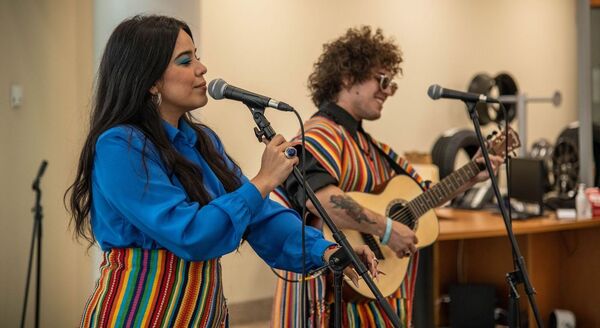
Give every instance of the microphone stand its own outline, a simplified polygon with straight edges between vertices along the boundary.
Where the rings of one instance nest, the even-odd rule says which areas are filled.
[[[41,266],[42,250],[41,246],[42,236],[42,224],[43,212],[41,204],[41,190],[39,186],[40,180],[46,168],[48,162],[43,160],[38,171],[38,173],[32,185],[32,189],[36,192],[35,204],[32,210],[34,213],[34,223],[28,263],[28,270],[22,312],[20,328],[24,327],[27,308],[29,288],[32,265],[32,261],[34,254],[34,245],[37,239],[36,277],[35,311],[35,323],[34,327],[39,327],[39,320],[41,280]]]
[[[535,289],[533,288],[528,275],[523,257],[519,249],[517,241],[512,229],[512,224],[506,209],[499,190],[497,181],[489,158],[489,154],[482,134],[477,112],[475,108],[476,104],[475,102],[464,101],[466,105],[476,133],[485,163],[499,207],[511,245],[513,259],[514,271],[506,274],[506,280],[509,288],[509,327],[520,327],[519,316],[519,295],[517,289],[518,284],[523,283],[526,292],[536,320],[537,327],[542,327],[543,324],[535,298]]]
[[[341,248],[332,254],[329,261],[330,267],[334,273],[334,294],[335,298],[334,303],[334,327],[341,327],[342,284],[343,280],[343,271],[346,266],[351,263],[375,296],[377,301],[382,307],[388,318],[395,327],[401,327],[400,320],[368,274],[368,270],[356,254],[343,233],[336,226],[319,201],[311,188],[307,184],[306,189],[308,197],[314,205],[317,211],[332,232],[333,237]],[[257,126],[253,129],[260,143],[264,137],[270,141],[276,134],[269,122],[264,115],[265,108],[253,108],[250,104],[246,104],[250,110]],[[298,168],[294,165],[293,172],[294,176],[299,182],[304,180],[302,174]]]

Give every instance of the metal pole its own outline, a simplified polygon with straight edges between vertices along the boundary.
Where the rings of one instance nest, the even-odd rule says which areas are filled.
[[[527,120],[526,99],[527,97],[525,93],[520,93],[517,97],[516,107],[517,111],[518,126],[518,130],[521,141],[521,147],[519,151],[519,156],[523,158],[526,157],[528,144],[527,137]]]
[[[591,44],[590,17],[591,13],[589,0],[577,0],[577,16],[576,21],[577,25],[578,57],[578,106],[579,128],[579,155],[580,169],[579,173],[580,179],[586,186],[594,186],[594,173],[592,129],[591,92]]]

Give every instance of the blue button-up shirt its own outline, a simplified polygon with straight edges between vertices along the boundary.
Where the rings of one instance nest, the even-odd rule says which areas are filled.
[[[191,261],[202,261],[219,257],[238,248],[245,231],[247,240],[259,256],[271,266],[297,272],[301,270],[301,221],[296,212],[285,208],[268,198],[264,200],[256,187],[240,172],[242,184],[237,190],[227,193],[219,180],[195,146],[197,141],[196,132],[182,119],[178,129],[163,121],[163,125],[170,141],[177,151],[200,168],[203,175],[203,183],[212,200],[204,206],[189,200],[185,190],[174,175],[170,176],[154,145],[136,128],[129,126],[118,126],[105,131],[97,140],[92,177],[92,200],[91,219],[93,232],[102,249],[137,247],[145,249],[167,249],[182,258]],[[311,227],[306,227],[307,268],[312,269],[322,265],[322,253],[332,243],[323,239],[321,232]],[[221,142],[211,130],[204,129],[210,136],[217,150],[230,167],[234,166],[225,155]]]

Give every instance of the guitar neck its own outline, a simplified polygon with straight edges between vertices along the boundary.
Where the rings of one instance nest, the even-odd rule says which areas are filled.
[[[418,218],[431,209],[442,204],[468,181],[477,175],[482,169],[477,163],[472,161],[452,173],[443,179],[428,190],[415,198],[406,205],[412,212],[415,218]]]

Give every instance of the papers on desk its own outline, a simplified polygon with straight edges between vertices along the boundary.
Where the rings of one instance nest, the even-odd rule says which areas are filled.
[[[576,210],[572,208],[560,208],[556,209],[556,218],[559,220],[575,220],[577,217]]]

